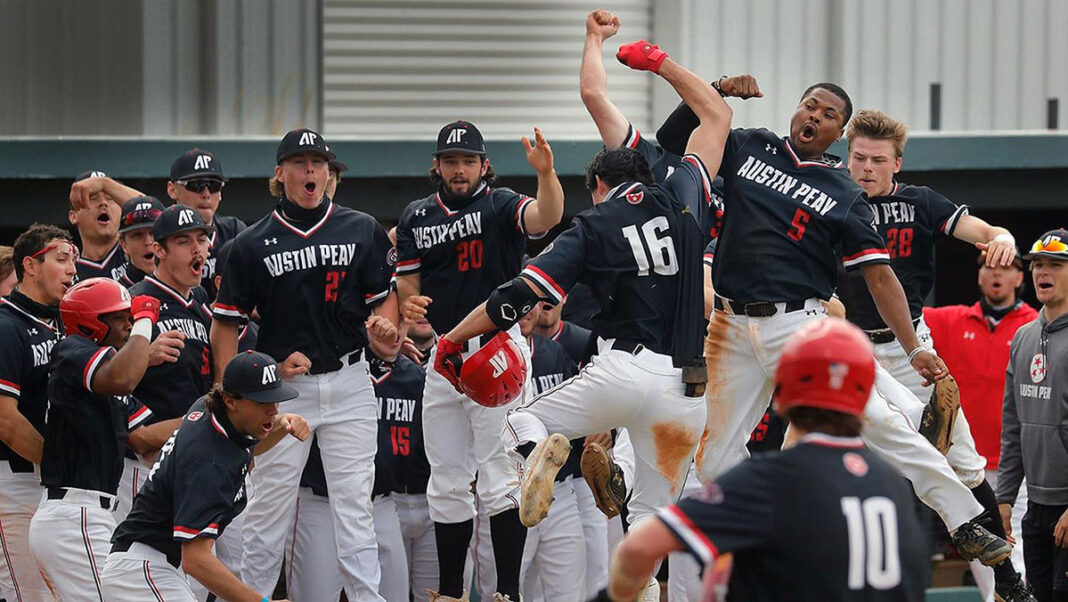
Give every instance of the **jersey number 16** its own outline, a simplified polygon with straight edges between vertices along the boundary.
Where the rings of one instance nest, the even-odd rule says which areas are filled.
[[[638,276],[648,276],[650,269],[650,257],[653,269],[657,274],[668,276],[676,274],[679,270],[673,241],[670,234],[663,235],[669,228],[668,219],[663,216],[658,216],[644,223],[641,227],[640,234],[637,226],[629,225],[622,228],[623,235],[629,243],[638,268]]]

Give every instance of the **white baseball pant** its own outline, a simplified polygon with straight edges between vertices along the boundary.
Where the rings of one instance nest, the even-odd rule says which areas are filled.
[[[126,457],[124,461],[124,466],[117,493],[117,504],[115,514],[116,524],[121,523],[128,515],[132,508],[132,503],[137,493],[144,484],[152,467],[147,467],[137,460]]]
[[[113,515],[114,497],[91,491],[69,489],[64,499],[48,500],[44,494],[30,525],[29,532],[30,549],[39,569],[58,599],[82,602],[89,600],[104,600],[99,574],[105,565],[111,544],[110,540],[116,525]],[[111,498],[112,508],[103,509],[100,504],[100,497]]]
[[[303,416],[317,435],[329,488],[333,494],[329,500],[335,529],[337,554],[348,598],[355,600],[383,600],[377,593],[380,576],[371,500],[377,439],[377,406],[366,362],[361,360],[336,371],[319,375],[300,375],[288,381],[301,395],[285,404],[284,411]],[[258,457],[249,477],[255,491],[245,511],[247,524],[256,526],[245,530],[241,575],[246,584],[258,592],[272,592],[279,576],[287,531],[292,528],[300,476],[309,453],[312,438],[302,442],[287,436],[268,452]]]
[[[586,546],[584,539],[576,534],[583,532],[575,488],[575,479],[568,478],[555,484],[553,503],[546,518],[535,527],[528,529],[521,568],[520,587],[524,602],[580,602],[585,600],[585,568]],[[473,545],[477,559],[477,589],[484,599],[496,589],[496,573],[488,517],[480,514],[477,520],[478,532]]]
[[[635,354],[611,348],[612,340],[601,340],[599,353],[574,377],[536,397],[508,414],[503,438],[506,446],[513,450],[521,443],[541,441],[551,433],[559,433],[569,440],[619,427],[627,428],[634,452],[635,462],[628,521],[632,524],[637,520],[676,500],[682,486],[705,420],[705,404],[700,397],[686,397],[680,369],[674,367],[670,357],[643,348]]]
[[[528,380],[523,396],[503,406],[492,408],[481,406],[459,392],[441,375],[433,369],[436,353],[436,348],[430,354],[424,389],[422,417],[425,450],[431,469],[427,492],[430,514],[435,522],[451,524],[474,519],[475,505],[471,487],[477,471],[477,494],[489,517],[518,507],[519,489],[516,476],[520,467],[507,453],[501,443],[500,434],[505,416],[511,408],[518,407],[527,391],[532,389]],[[517,324],[508,333],[521,350],[528,367],[530,363],[530,349]],[[479,338],[470,340],[463,355],[465,359],[479,348]]]
[[[1012,534],[1016,541],[1013,549],[1011,558],[1016,569],[1025,578],[1025,565],[1023,557],[1022,519],[1027,510],[1027,484],[1025,479],[1021,483],[1016,501],[1012,508],[1010,523]],[[990,484],[996,491],[997,479],[997,469],[985,471]]]
[[[336,555],[335,532],[328,498],[314,494],[309,488],[300,488],[287,555],[288,560],[286,581],[288,598],[296,602],[312,602],[338,599],[343,588],[343,581]],[[407,567],[395,504],[390,496],[380,496],[373,501],[375,530],[382,576],[378,592],[386,600],[407,600],[409,591]]]
[[[582,524],[586,554],[586,570],[585,599],[594,598],[599,590],[607,586],[608,576],[608,522],[606,517],[596,506],[596,502],[592,492],[583,478],[573,479],[579,514]]]
[[[241,566],[243,549],[243,533],[245,514],[244,511],[233,519],[223,532],[215,541],[212,552],[234,575],[241,579]],[[190,586],[196,599],[200,602],[209,602],[211,592],[196,579],[190,579]],[[251,497],[251,489],[246,475],[246,496]]]
[[[685,602],[701,599],[703,587],[700,563],[690,554],[681,552],[674,552],[669,555],[668,568],[668,602]],[[688,497],[703,487],[697,477],[695,468],[691,463],[681,497]]]
[[[748,457],[745,444],[754,428],[758,425],[772,393],[774,375],[782,349],[789,336],[810,320],[825,318],[826,313],[819,299],[809,299],[802,310],[785,313],[785,303],[777,303],[778,313],[769,317],[749,317],[716,310],[710,322],[706,346],[709,380],[706,396],[708,403],[708,419],[697,459],[698,478],[707,483]],[[923,437],[914,430],[903,413],[891,406],[889,400],[905,400],[913,395],[876,362],[876,382],[865,411],[863,436],[865,443],[910,480],[918,497],[938,513],[951,531],[982,513],[983,509],[957,477],[943,456]]]
[[[168,563],[165,555],[152,547],[141,543],[133,543],[128,551],[109,554],[102,573],[102,582],[105,599],[109,602],[141,602],[157,600],[165,600],[169,602],[195,602],[202,599],[194,595],[191,585],[198,582],[188,577],[180,568],[174,567]]]
[[[406,494],[394,493],[390,495],[396,504],[402,538],[405,549],[410,579],[410,589],[419,600],[424,591],[436,589],[439,579],[439,572],[434,524],[430,517],[426,494]]]
[[[40,503],[42,492],[39,475],[32,473],[13,473],[7,461],[0,461],[0,596],[10,602],[40,602],[53,600],[53,596],[42,578],[29,546],[28,534],[32,518]]]

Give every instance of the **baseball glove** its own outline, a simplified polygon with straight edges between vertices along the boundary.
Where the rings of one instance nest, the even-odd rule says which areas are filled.
[[[947,454],[952,444],[951,435],[955,420],[960,407],[959,388],[952,376],[948,376],[936,382],[929,402],[925,408],[922,416],[919,432],[943,455]]]

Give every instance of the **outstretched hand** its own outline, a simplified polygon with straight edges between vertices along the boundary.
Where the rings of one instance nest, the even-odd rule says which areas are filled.
[[[527,157],[528,163],[540,174],[545,174],[551,172],[554,168],[554,159],[552,150],[539,128],[535,126],[534,131],[534,145],[532,146],[529,138],[524,136],[522,141]]]

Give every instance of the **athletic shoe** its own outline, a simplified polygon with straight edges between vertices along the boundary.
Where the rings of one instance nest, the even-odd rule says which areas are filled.
[[[951,535],[951,540],[964,560],[978,560],[986,566],[992,566],[1000,563],[1010,556],[1012,547],[1005,540],[993,534],[973,519],[955,530]]]
[[[620,509],[626,498],[627,492],[624,476],[622,470],[608,455],[604,448],[595,442],[586,445],[581,458],[581,469],[583,476],[594,496],[596,505],[608,518],[612,518],[620,513]]]
[[[545,518],[553,499],[553,488],[556,475],[567,459],[570,451],[570,443],[563,435],[555,433],[538,442],[524,464],[520,483],[521,487],[521,495],[519,513],[522,524],[528,528],[534,527]]]

